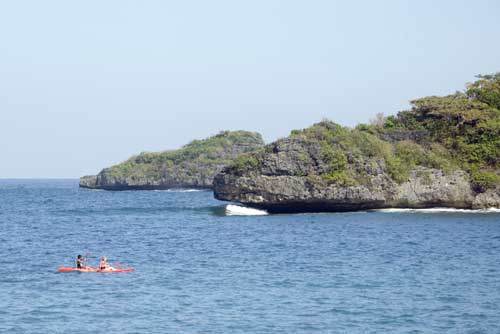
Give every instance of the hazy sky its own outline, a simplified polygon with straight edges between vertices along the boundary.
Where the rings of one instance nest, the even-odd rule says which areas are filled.
[[[206,137],[224,129],[246,129],[261,132],[267,142],[285,136],[294,128],[303,128],[326,117],[345,125],[366,121],[379,111],[390,115],[408,107],[408,100],[428,95],[446,94],[460,89],[477,74],[500,71],[500,1],[255,1],[124,1],[17,1],[0,1],[0,177],[74,177],[97,172],[102,168],[121,161],[138,152],[177,148],[193,139]]]

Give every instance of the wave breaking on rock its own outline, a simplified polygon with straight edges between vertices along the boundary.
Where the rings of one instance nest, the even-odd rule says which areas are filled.
[[[244,216],[255,216],[268,215],[268,212],[264,210],[261,210],[247,207],[235,205],[227,205],[226,208],[226,215],[231,216],[235,215]]]

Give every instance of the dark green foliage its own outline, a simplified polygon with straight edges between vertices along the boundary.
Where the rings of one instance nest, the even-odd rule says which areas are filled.
[[[326,119],[316,124],[299,132],[295,132],[295,136],[300,136],[307,139],[311,139],[321,141],[332,142],[335,136],[339,135],[341,133],[348,131],[348,129],[343,127],[342,126],[331,121]]]
[[[390,144],[377,137],[378,133],[375,126],[371,125],[362,124],[354,129],[343,127],[335,123],[328,121],[322,121],[302,131],[302,136],[310,140],[320,142],[323,151],[327,152],[324,145],[334,147],[343,152],[349,152],[354,155],[358,156],[379,157],[385,157],[390,151]]]
[[[392,121],[392,125],[391,129],[414,130],[424,130],[425,128],[423,124],[419,120],[419,116],[417,113],[413,113],[408,111],[402,111],[397,114]]]
[[[400,184],[407,181],[409,177],[409,173],[410,167],[401,159],[397,157],[391,156],[386,159],[386,165],[387,171],[394,181]]]
[[[496,172],[487,170],[480,170],[474,167],[470,171],[471,177],[473,181],[473,186],[477,192],[483,192],[488,189],[493,188],[500,183],[500,176]]]
[[[388,129],[392,129],[396,128],[396,120],[395,116],[392,115],[388,117],[387,116],[386,121],[384,125],[384,128]]]
[[[378,134],[379,130],[375,125],[360,123],[355,128],[356,130],[369,133],[374,135]]]
[[[260,168],[260,160],[255,155],[247,154],[241,154],[232,161],[228,167],[229,170],[237,175],[243,175],[246,171],[256,170]]]
[[[327,183],[342,186],[352,186],[356,184],[356,182],[353,178],[349,177],[346,171],[347,169],[347,159],[345,155],[341,150],[335,149],[325,141],[321,141],[321,151],[323,159],[327,164],[327,170],[322,176]]]
[[[326,142],[324,140],[321,144],[321,152],[324,160],[328,165],[328,172],[339,171],[345,171],[347,164],[347,159],[344,153],[340,150],[336,150]]]
[[[450,171],[454,165],[447,155],[445,150],[439,145],[434,145],[430,148],[425,148],[411,141],[402,141],[395,144],[394,151],[392,155],[387,156],[385,160],[387,169],[392,178],[399,183],[407,182],[409,175],[409,171],[418,166],[440,169],[446,172]]]
[[[479,75],[478,80],[473,83],[468,85],[466,93],[468,97],[475,100],[480,101],[490,106],[500,110],[500,72],[492,75]]]
[[[402,160],[406,164],[414,166],[421,165],[425,164],[426,157],[426,153],[424,149],[419,145],[412,142],[404,141],[396,144],[395,149],[395,156]]]
[[[349,140],[347,141],[348,145],[352,145],[358,149],[362,154],[368,157],[378,157],[382,158],[388,155],[390,151],[390,144],[382,140],[376,136],[370,133],[366,132],[353,130],[350,134]]]
[[[354,186],[358,184],[356,180],[349,176],[348,175],[345,171],[338,171],[329,173],[322,175],[324,181],[325,181],[330,184],[334,184],[340,186]]]
[[[444,163],[437,154],[431,151],[425,149],[421,146],[413,142],[403,141],[396,144],[395,149],[395,156],[400,159],[406,164],[410,166],[423,166],[441,169],[444,167],[440,164]]]

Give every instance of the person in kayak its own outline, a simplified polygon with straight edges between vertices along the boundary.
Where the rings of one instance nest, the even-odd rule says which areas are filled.
[[[107,263],[107,257],[105,256],[103,256],[100,262],[99,269],[102,270],[114,270],[115,268],[111,266],[111,265]]]
[[[76,266],[78,269],[82,269],[83,266],[87,260],[82,257],[82,255],[78,255],[75,262],[76,262]]]

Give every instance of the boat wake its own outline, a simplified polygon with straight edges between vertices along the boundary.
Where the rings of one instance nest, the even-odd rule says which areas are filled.
[[[247,207],[236,205],[227,205],[226,208],[226,215],[230,216],[234,215],[249,216],[268,215],[268,211],[262,210]]]
[[[474,209],[464,209],[446,208],[442,208],[438,207],[436,208],[414,209],[394,208],[382,209],[372,210],[376,212],[395,213],[426,213],[500,213],[500,209],[496,208],[478,209],[472,210]]]

